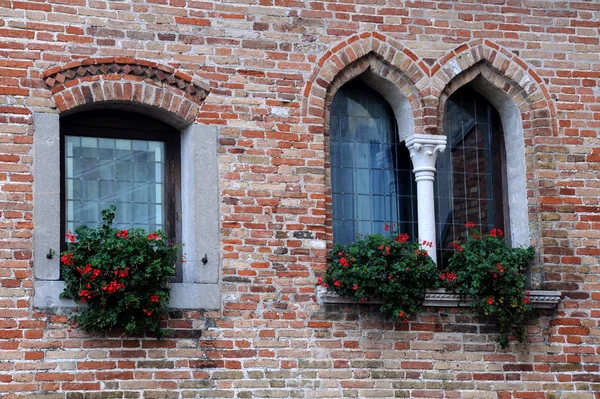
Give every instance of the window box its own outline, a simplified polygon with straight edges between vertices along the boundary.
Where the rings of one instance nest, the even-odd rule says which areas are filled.
[[[433,290],[427,290],[423,304],[424,307],[466,307],[472,302],[472,298],[462,296],[444,288],[440,288]],[[551,309],[556,307],[561,297],[561,291],[541,290],[530,290],[529,298],[533,307],[537,309]],[[358,302],[351,298],[342,297],[335,293],[327,291],[324,287],[320,286],[317,289],[317,294],[318,302],[322,304],[354,304]],[[379,305],[384,301],[374,299],[360,304]]]

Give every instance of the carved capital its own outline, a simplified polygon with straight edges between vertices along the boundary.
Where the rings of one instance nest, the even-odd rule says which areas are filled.
[[[414,134],[406,139],[405,143],[410,153],[413,166],[413,171],[417,179],[420,177],[433,179],[433,173],[436,171],[435,166],[438,152],[442,152],[445,150],[447,141],[446,136],[440,135]]]

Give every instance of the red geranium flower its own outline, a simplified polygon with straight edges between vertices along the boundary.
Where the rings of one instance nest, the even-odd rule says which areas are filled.
[[[92,271],[91,280],[93,281],[101,274],[101,270],[99,269],[95,269]]]
[[[162,238],[163,237],[159,235],[155,232],[152,233],[147,236],[148,241],[149,240],[154,241]]]
[[[409,235],[405,233],[401,233],[403,234],[397,234],[399,235],[395,238],[394,239],[396,242],[403,243],[407,242],[409,238]]]
[[[490,231],[490,235],[491,237],[495,237],[497,236],[502,237],[503,235],[503,233],[501,229],[494,228]]]
[[[62,256],[61,255],[60,261],[67,266],[71,266],[72,263],[74,258],[72,253],[67,253]]]
[[[454,249],[460,251],[458,252],[463,252],[463,249],[461,245],[457,242],[452,242],[452,246]]]
[[[81,302],[85,302],[87,298],[88,299],[91,298],[92,294],[92,291],[85,289],[84,290],[80,290],[79,294]]]
[[[112,281],[101,288],[103,289],[101,290],[107,291],[111,294],[116,292],[120,289],[125,288],[125,285],[116,281]]]
[[[77,268],[78,272],[82,275],[84,275],[92,271],[93,270],[90,264],[86,264],[84,268],[83,269],[78,267]]]
[[[74,242],[76,241],[76,237],[73,235],[71,230],[68,230],[68,231],[65,236],[67,240],[71,241],[69,242]]]

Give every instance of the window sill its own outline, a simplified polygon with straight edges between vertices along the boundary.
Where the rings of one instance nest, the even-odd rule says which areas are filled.
[[[469,297],[462,299],[460,295],[442,288],[427,291],[423,302],[423,306],[428,307],[464,307],[469,305],[472,301]],[[555,307],[560,300],[561,296],[560,291],[534,290],[530,290],[530,297],[533,308],[546,309],[551,309]],[[323,287],[318,287],[317,294],[319,302],[325,304],[353,304],[357,302],[351,298],[342,297],[335,293],[329,292]],[[382,301],[374,299],[360,304],[382,304]]]
[[[178,310],[193,309],[213,310],[220,309],[221,302],[219,284],[204,283],[174,283],[170,285],[171,287],[171,295],[169,308]],[[48,281],[36,280],[34,287],[35,292],[33,300],[34,307],[40,309],[73,308],[78,305],[72,300],[62,299],[60,296],[64,289],[64,282],[60,281]]]

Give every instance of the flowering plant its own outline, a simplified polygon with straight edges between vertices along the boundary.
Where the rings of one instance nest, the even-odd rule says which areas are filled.
[[[409,241],[409,236],[393,231],[390,236],[375,234],[368,235],[349,245],[336,245],[331,252],[331,262],[324,277],[319,277],[319,284],[343,296],[350,297],[358,301],[366,301],[373,298],[383,299],[384,303],[379,310],[390,317],[396,317],[404,321],[420,311],[426,289],[435,288],[439,280],[439,272],[436,265],[429,256],[427,251],[433,244],[426,242],[419,243]],[[386,225],[387,232],[390,226]]]
[[[503,349],[508,346],[510,336],[514,335],[522,342],[525,334],[524,323],[527,319],[532,309],[526,288],[527,279],[525,272],[534,256],[534,248],[512,248],[504,240],[502,230],[494,228],[487,234],[482,234],[474,228],[474,223],[467,223],[468,234],[465,242],[455,241],[453,245],[455,251],[449,260],[449,265],[446,275],[442,275],[445,285],[457,292],[468,295],[474,298],[471,307],[483,315],[490,316],[496,319],[499,327],[499,342]]]
[[[170,290],[167,284],[175,274],[175,265],[179,252],[179,248],[168,243],[165,235],[160,231],[148,234],[143,229],[127,230],[119,230],[111,227],[115,214],[115,206],[102,211],[103,225],[95,230],[84,226],[76,228],[76,234],[67,233],[68,249],[61,254],[61,272],[66,286],[61,297],[72,299],[88,306],[78,308],[78,312],[74,318],[76,324],[86,330],[109,330],[113,328],[123,328],[129,334],[149,332],[156,333],[159,337],[165,334],[159,327],[160,319],[167,310]]]

